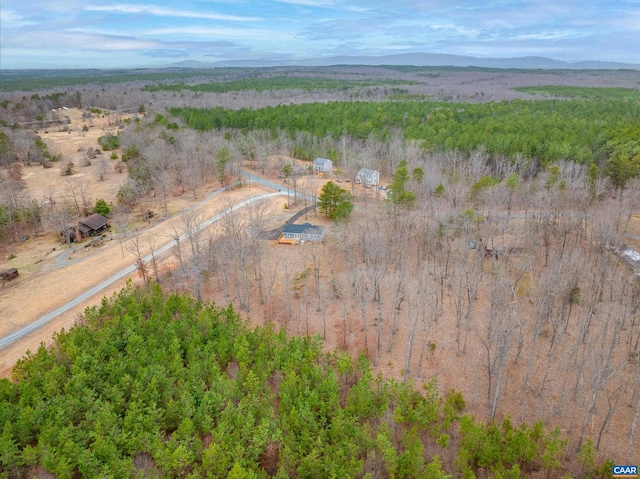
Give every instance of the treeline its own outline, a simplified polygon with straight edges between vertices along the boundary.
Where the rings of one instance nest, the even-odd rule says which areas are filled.
[[[44,127],[48,124],[64,124],[64,111],[52,112],[52,110],[62,108],[63,106],[81,108],[83,103],[82,95],[79,91],[73,92],[69,91],[67,92],[57,92],[41,95],[37,93],[27,96],[18,94],[6,97],[0,103],[0,126],[11,127],[15,130],[21,127],[26,123],[35,122],[41,122],[40,124],[26,125],[29,126],[40,126]]]
[[[469,152],[482,148],[490,155],[513,158],[519,155],[539,161],[543,167],[560,160],[572,160],[584,164],[592,164],[617,169],[611,174],[623,183],[627,178],[626,170],[637,170],[640,160],[637,152],[640,127],[640,109],[637,103],[624,101],[565,101],[561,100],[531,101],[511,101],[480,104],[432,102],[333,102],[326,104],[283,105],[255,110],[244,108],[236,111],[222,108],[202,109],[187,107],[169,109],[170,114],[181,118],[190,126],[199,130],[222,128],[284,130],[293,136],[300,131],[308,132],[319,138],[326,136],[337,138],[345,134],[362,139],[372,136],[381,139],[387,139],[396,128],[402,130],[406,138],[420,140],[424,148],[437,151],[450,150]],[[616,164],[606,164],[611,157],[616,159]]]
[[[308,91],[321,89],[328,90],[347,89],[360,86],[404,84],[416,84],[416,81],[387,79],[381,80],[364,80],[356,81],[323,77],[324,72],[317,68],[281,67],[277,68],[202,68],[133,69],[45,70],[7,70],[0,81],[0,92],[14,92],[46,91],[51,89],[92,85],[108,85],[143,82],[143,90],[148,92],[189,90],[200,92],[218,92],[254,90],[258,91],[292,89],[298,89]],[[340,74],[340,71],[328,71],[327,74]]]
[[[296,90],[312,91],[319,90],[347,90],[352,88],[382,85],[405,85],[418,83],[413,81],[393,80],[364,80],[360,81],[315,77],[277,76],[275,77],[250,78],[228,81],[191,84],[179,83],[173,83],[147,86],[142,90],[151,92],[166,91],[180,91],[187,90],[197,92],[206,92],[223,93],[237,91],[253,90],[257,91]]]
[[[566,443],[557,429],[546,432],[541,422],[515,427],[508,418],[499,424],[481,422],[465,414],[465,400],[454,390],[442,397],[434,380],[418,393],[411,384],[373,377],[367,359],[353,360],[347,353],[322,354],[319,338],[290,338],[268,326],[250,330],[233,309],[200,303],[185,295],[166,296],[157,286],[145,291],[130,286],[117,295],[88,310],[75,327],[56,336],[55,344],[22,358],[13,370],[14,382],[0,380],[0,476],[7,477],[52,473],[59,477],[343,477],[445,478],[449,472],[461,477],[520,477],[540,470],[556,477],[568,471],[561,463]],[[589,447],[584,448],[575,471],[593,477],[611,469],[609,463],[595,467]]]
[[[58,157],[52,154],[41,139],[30,134],[14,135],[11,130],[3,131],[0,127],[0,241],[7,238],[11,241],[16,241],[31,234],[41,232],[42,207],[39,202],[24,193],[23,170],[22,163],[17,162],[19,151],[23,156],[25,164],[31,161],[49,162]]]
[[[574,98],[576,97],[583,98],[614,99],[640,99],[640,90],[631,88],[609,87],[581,87],[561,85],[545,85],[539,86],[519,87],[514,89],[517,91],[534,94]]]
[[[72,70],[14,70],[4,71],[0,84],[0,92],[48,90],[57,88],[92,84],[101,85],[110,85],[120,83],[137,82],[142,81],[149,82],[154,81],[181,80],[189,78],[206,76],[216,77],[222,74],[219,70],[203,70],[167,71],[144,69],[107,69],[103,70],[93,69],[87,70],[76,69]]]

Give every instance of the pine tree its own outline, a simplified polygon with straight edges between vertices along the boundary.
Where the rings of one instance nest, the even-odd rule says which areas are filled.
[[[112,208],[112,206],[107,203],[104,199],[100,198],[98,198],[93,209],[93,212],[101,215],[106,217],[110,215]]]
[[[350,214],[353,208],[353,205],[351,201],[351,195],[345,190],[330,180],[322,189],[322,193],[318,196],[318,207],[320,211],[333,220],[345,218]]]
[[[406,190],[406,184],[410,179],[408,166],[406,160],[402,160],[396,170],[392,177],[392,182],[389,188],[388,200],[393,204],[409,208],[415,204],[416,199],[415,194],[411,191]]]

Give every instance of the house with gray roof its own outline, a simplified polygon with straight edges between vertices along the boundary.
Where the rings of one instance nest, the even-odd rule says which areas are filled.
[[[306,242],[322,242],[324,239],[324,227],[313,225],[307,222],[303,224],[286,224],[283,228],[281,235],[278,239],[278,243],[283,244],[303,244]]]
[[[366,168],[361,168],[358,172],[355,179],[356,183],[362,184],[366,186],[376,186],[380,180],[380,176],[378,171]]]
[[[332,161],[328,159],[324,158],[316,158],[314,161],[313,166],[313,170],[319,172],[323,172],[332,171],[333,167]]]

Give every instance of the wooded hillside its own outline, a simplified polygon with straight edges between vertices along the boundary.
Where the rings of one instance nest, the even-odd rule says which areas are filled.
[[[0,380],[0,472],[3,477],[45,477],[46,470],[60,477],[390,477],[405,478],[486,477],[519,477],[525,475],[556,477],[571,472],[582,477],[608,470],[606,465],[595,467],[592,445],[588,442],[571,467],[562,464],[565,442],[557,429],[546,432],[541,422],[529,426],[512,424],[508,418],[497,424],[485,424],[466,414],[464,398],[454,390],[443,394],[434,380],[419,393],[410,384],[374,377],[364,356],[355,363],[348,354],[322,354],[319,340],[308,337],[290,338],[270,327],[250,329],[234,309],[199,303],[185,295],[164,295],[158,286],[146,291],[131,287],[87,312],[78,326],[57,336],[54,347],[30,354],[15,367],[14,381]]]
[[[640,419],[640,262],[633,259],[640,249],[640,72],[516,72],[400,67],[329,67],[316,69],[82,73],[23,75],[0,81],[0,246],[5,268],[20,266],[20,277],[0,292],[19,309],[10,288],[31,297],[29,279],[53,266],[62,272],[72,257],[61,254],[59,232],[102,205],[109,207],[112,237],[120,240],[119,257],[137,263],[141,285],[155,280],[165,291],[189,292],[196,299],[131,290],[87,315],[83,327],[61,336],[53,351],[40,350],[16,369],[16,383],[0,383],[1,470],[8,476],[140,475],[188,476],[271,473],[266,457],[276,457],[279,476],[438,477],[440,469],[457,477],[585,476],[596,472],[596,460],[634,461],[638,456],[637,426]],[[320,199],[321,208],[307,219],[326,228],[325,243],[286,248],[264,238],[264,231],[280,229],[291,213]],[[237,208],[213,191],[237,188],[231,193],[286,192],[286,196]],[[190,206],[206,199],[224,211],[215,226],[197,228],[206,218]],[[368,188],[353,181],[362,167],[380,173],[380,185]],[[310,167],[317,156],[333,160],[333,170],[316,174]],[[207,300],[235,306],[247,319],[202,304]],[[87,268],[71,280],[78,286],[97,272]],[[175,243],[169,255],[154,255],[170,236]],[[141,229],[164,221],[171,233]],[[386,379],[372,378],[362,354]],[[285,332],[247,327],[271,323]],[[421,413],[402,413],[405,400]],[[486,424],[463,418],[464,414],[494,421]],[[397,381],[414,381],[418,391]],[[300,337],[319,333],[321,341]],[[41,251],[27,255],[38,241]],[[510,422],[530,424],[517,430]]]

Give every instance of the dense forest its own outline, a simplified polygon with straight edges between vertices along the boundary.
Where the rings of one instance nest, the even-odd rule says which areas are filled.
[[[510,102],[471,104],[432,102],[340,102],[268,107],[257,110],[244,108],[239,110],[221,109],[170,108],[170,113],[183,119],[188,126],[200,130],[209,130],[214,128],[265,129],[276,133],[282,128],[293,137],[299,132],[306,131],[319,138],[327,136],[338,138],[345,134],[360,139],[372,136],[379,139],[389,138],[393,130],[399,129],[407,139],[418,140],[426,150],[471,152],[482,147],[490,156],[514,158],[518,155],[539,161],[543,167],[561,160],[571,160],[584,164],[598,164],[605,167],[618,187],[636,174],[640,165],[640,106],[635,102],[622,100],[590,101],[567,100],[517,101]]]
[[[250,329],[232,307],[221,308],[180,295],[166,295],[155,285],[147,290],[131,287],[85,312],[78,325],[57,335],[54,346],[29,354],[15,367],[13,381],[0,380],[0,474],[4,477],[32,477],[44,469],[60,477],[315,477],[320,478],[375,477],[406,478],[487,477],[514,478],[538,473],[556,477],[608,475],[610,464],[596,465],[591,441],[584,444],[577,463],[568,469],[561,461],[566,443],[558,429],[546,430],[541,423],[516,426],[507,416],[501,423],[482,423],[466,412],[464,398],[454,390],[442,394],[435,379],[418,391],[410,384],[373,376],[366,357],[354,361],[347,353],[322,353],[319,338],[291,338],[271,325]]]

